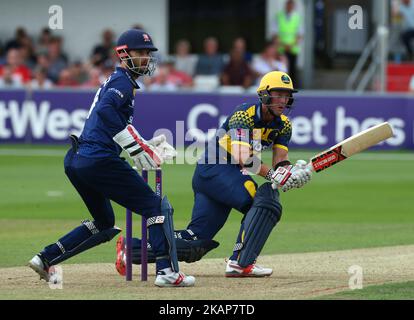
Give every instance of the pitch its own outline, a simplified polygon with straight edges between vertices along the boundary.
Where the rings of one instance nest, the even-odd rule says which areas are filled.
[[[241,217],[239,213],[233,212],[228,222],[215,239],[221,244],[203,260],[195,264],[183,264],[183,270],[198,276],[196,288],[187,288],[181,291],[181,298],[202,299],[220,298],[207,296],[215,286],[226,295],[226,290],[242,285],[252,289],[261,287],[264,295],[256,298],[280,299],[313,298],[340,291],[349,291],[348,280],[352,276],[346,272],[351,265],[360,265],[364,272],[364,287],[376,284],[414,280],[413,259],[412,253],[414,220],[411,201],[414,183],[409,174],[413,168],[414,154],[404,152],[382,153],[365,152],[316,176],[306,188],[290,191],[281,195],[284,212],[280,223],[273,232],[258,263],[274,267],[275,273],[270,279],[224,279],[224,258],[229,256],[238,230]],[[115,241],[90,250],[62,264],[64,280],[63,290],[52,290],[38,279],[25,265],[32,255],[45,245],[55,240],[88,216],[86,209],[64,175],[62,163],[66,147],[21,146],[3,145],[0,149],[0,193],[0,224],[2,283],[0,298],[74,299],[81,290],[90,298],[109,299],[142,299],[152,295],[153,268],[149,270],[149,282],[128,284],[114,271]],[[164,171],[164,189],[175,208],[175,228],[184,228],[190,217],[192,202],[191,180],[194,165],[166,165]],[[114,204],[118,226],[125,228],[125,209]],[[290,159],[308,158],[316,152],[293,152]],[[156,290],[157,299],[168,299],[169,294]],[[316,263],[304,263],[307,257]],[[250,298],[231,295],[235,299]],[[137,236],[140,231],[137,227],[134,232]],[[138,274],[140,269],[135,268],[133,273]],[[85,292],[86,285],[92,286]]]

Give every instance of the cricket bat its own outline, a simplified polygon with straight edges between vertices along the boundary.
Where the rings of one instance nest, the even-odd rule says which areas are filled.
[[[391,127],[388,122],[384,122],[361,132],[350,137],[311,158],[307,166],[312,170],[316,172],[322,171],[358,153],[383,141],[393,136],[393,132]]]

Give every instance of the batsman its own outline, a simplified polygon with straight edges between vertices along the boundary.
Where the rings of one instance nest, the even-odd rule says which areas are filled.
[[[214,139],[209,142],[203,155],[197,163],[193,177],[192,184],[194,195],[194,202],[191,221],[185,230],[175,231],[178,258],[180,261],[193,262],[198,260],[210,250],[219,245],[213,238],[224,225],[232,209],[239,211],[242,215],[241,226],[237,236],[233,252],[227,262],[225,273],[225,277],[263,277],[272,275],[272,269],[258,266],[256,261],[270,234],[281,218],[282,208],[279,197],[279,190],[286,191],[293,188],[302,188],[311,178],[311,171],[306,166],[306,161],[300,159],[293,166],[288,157],[288,148],[292,131],[291,123],[285,113],[292,108],[296,91],[288,74],[278,71],[271,71],[263,77],[257,90],[259,100],[255,103],[244,103],[236,107],[218,131]],[[119,273],[124,274],[125,264],[123,252],[125,248],[122,236],[118,241],[116,266]],[[140,263],[140,240],[135,238],[133,250],[133,263]],[[272,163],[268,164],[261,162],[261,151],[272,148]],[[252,179],[252,175],[259,175],[268,181],[260,186]]]

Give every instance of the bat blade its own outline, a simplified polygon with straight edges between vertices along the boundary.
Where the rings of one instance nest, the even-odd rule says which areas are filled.
[[[313,171],[319,172],[333,165],[346,159],[351,156],[377,144],[393,136],[393,132],[391,127],[388,122],[384,122],[373,127],[367,129],[346,139],[330,148],[314,156],[310,161],[308,165]]]

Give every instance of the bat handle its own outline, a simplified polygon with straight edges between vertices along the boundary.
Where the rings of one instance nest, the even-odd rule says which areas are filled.
[[[311,161],[309,161],[309,162],[306,166],[306,168],[312,171],[314,171],[314,167]]]

